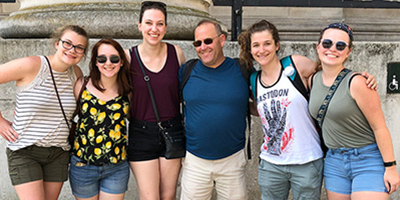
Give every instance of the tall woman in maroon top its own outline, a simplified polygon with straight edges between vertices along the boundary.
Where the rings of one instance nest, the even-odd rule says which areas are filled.
[[[138,27],[142,34],[143,39],[142,43],[127,50],[126,50],[131,66],[131,77],[133,90],[131,101],[131,116],[129,132],[129,138],[128,157],[138,188],[140,199],[176,199],[176,187],[181,165],[181,159],[165,159],[165,143],[163,138],[159,131],[155,114],[151,101],[148,89],[138,62],[141,62],[145,69],[146,74],[150,77],[150,84],[153,91],[158,111],[163,127],[178,128],[182,128],[180,120],[178,87],[179,83],[178,76],[178,69],[185,61],[184,55],[181,49],[177,46],[162,42],[164,36],[167,28],[167,20],[166,5],[161,2],[146,1],[142,3]],[[138,58],[135,54],[135,48],[138,52]]]

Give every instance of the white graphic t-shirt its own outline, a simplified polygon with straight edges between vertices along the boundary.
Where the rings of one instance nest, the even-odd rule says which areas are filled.
[[[291,164],[303,164],[321,158],[323,155],[320,145],[320,140],[312,119],[308,111],[308,102],[296,88],[288,77],[281,70],[281,75],[276,83],[270,86],[265,86],[261,83],[259,75],[257,78],[257,109],[262,121],[262,127],[264,134],[264,142],[261,147],[261,151],[260,158],[272,163],[284,165]]]

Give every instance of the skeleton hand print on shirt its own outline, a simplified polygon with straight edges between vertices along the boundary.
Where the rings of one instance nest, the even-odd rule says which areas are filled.
[[[264,115],[266,119],[269,126],[270,127],[263,126],[264,131],[267,143],[267,152],[273,155],[277,155],[278,157],[281,153],[281,149],[282,137],[283,136],[286,123],[286,106],[284,107],[282,112],[281,105],[281,104],[279,100],[275,102],[274,98],[271,101],[271,114],[268,110],[268,108],[267,104],[264,104]]]

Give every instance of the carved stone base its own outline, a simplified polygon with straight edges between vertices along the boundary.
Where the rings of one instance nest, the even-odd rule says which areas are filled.
[[[18,12],[13,12],[10,16],[0,21],[0,35],[4,38],[42,38],[49,37],[56,28],[68,24],[76,24],[84,27],[91,38],[111,37],[116,38],[124,38],[128,39],[135,38],[140,38],[141,34],[137,27],[140,9],[140,2],[129,2],[125,1],[113,2],[86,2],[82,3],[55,3],[51,4],[35,5],[27,7],[21,3],[21,8]],[[167,18],[168,30],[165,39],[177,39],[181,40],[193,38],[193,30],[200,20],[206,18],[211,18],[206,9],[209,5],[208,1],[200,0],[187,1],[186,7],[182,7],[172,4],[168,4],[167,8],[168,14]],[[179,3],[179,0],[174,3]]]

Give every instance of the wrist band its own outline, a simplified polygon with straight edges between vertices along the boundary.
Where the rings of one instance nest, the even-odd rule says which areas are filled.
[[[384,162],[384,167],[388,167],[395,166],[397,164],[396,161],[392,161],[390,162]]]

